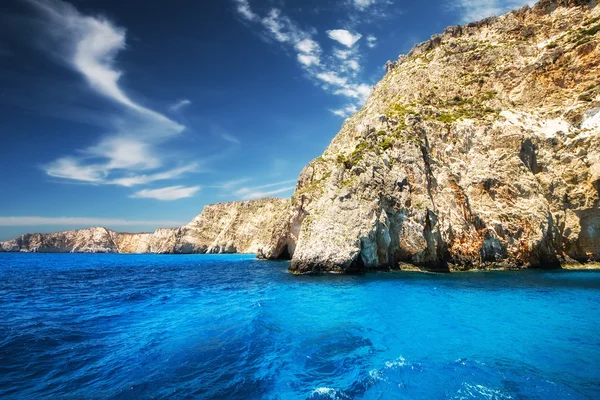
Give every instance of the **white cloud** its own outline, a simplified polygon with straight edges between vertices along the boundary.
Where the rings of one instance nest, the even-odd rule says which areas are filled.
[[[188,187],[179,185],[177,186],[173,186],[156,189],[148,189],[140,190],[129,197],[136,198],[149,198],[164,201],[169,201],[192,197],[202,188],[200,186]]]
[[[316,41],[307,38],[302,40],[297,43],[296,42],[295,48],[302,53],[308,54],[312,54],[316,53],[320,51],[320,47],[318,43]]]
[[[345,63],[346,67],[352,70],[357,71],[360,69],[360,66],[357,60],[353,59],[349,60]]]
[[[347,83],[347,79],[339,76],[334,72],[330,71],[326,72],[325,72],[317,74],[316,77],[321,80],[328,84],[339,86],[345,86]]]
[[[29,226],[52,225],[79,226],[136,226],[145,225],[159,227],[175,227],[184,225],[186,222],[179,221],[159,220],[132,220],[86,217],[51,217],[29,216],[11,216],[7,217],[0,217],[0,226]]]
[[[288,186],[292,183],[296,184],[296,180],[287,180],[285,181],[278,182],[252,187],[243,187],[233,192],[234,195],[244,200],[256,199],[257,198],[268,197],[277,194],[283,193],[295,189],[295,186]],[[274,188],[279,187],[279,188],[273,190],[269,190],[265,191],[264,189]]]
[[[110,182],[112,184],[128,187],[147,184],[158,181],[174,179],[186,173],[198,171],[198,164],[191,164],[189,165],[153,174],[143,175],[132,175],[116,179]]]
[[[348,116],[352,115],[358,111],[358,110],[357,106],[353,104],[350,104],[345,107],[341,109],[335,110],[331,110],[332,113],[343,118],[350,117]]]
[[[236,4],[236,8],[237,10],[246,20],[253,21],[257,20],[259,17],[255,14],[253,13],[247,0],[233,0]]]
[[[186,106],[190,105],[191,103],[191,101],[187,99],[182,99],[169,107],[169,110],[173,111],[177,111]]]
[[[346,0],[346,4],[357,11],[359,13],[350,14],[351,20],[356,24],[365,24],[372,23],[377,19],[386,19],[402,13],[402,11],[396,7],[390,10],[389,6],[393,4],[393,0]]]
[[[352,4],[357,8],[361,10],[368,8],[368,7],[377,3],[377,0],[351,0]]]
[[[104,139],[98,144],[82,151],[82,153],[94,158],[106,159],[105,169],[108,171],[112,170],[125,169],[147,170],[157,168],[161,166],[161,159],[155,154],[151,145],[145,142],[133,138],[122,136],[117,136]]]
[[[173,170],[159,171],[175,160],[169,160],[164,151],[157,151],[157,147],[174,138],[184,131],[185,127],[162,114],[144,106],[134,100],[118,85],[122,73],[115,65],[115,59],[118,53],[126,48],[125,40],[126,34],[125,29],[116,26],[105,18],[97,16],[93,17],[81,14],[71,5],[60,0],[29,0],[40,12],[39,26],[44,30],[44,38],[49,40],[48,49],[81,75],[95,92],[122,107],[119,114],[110,116],[107,120],[112,127],[111,132],[99,140],[97,144],[81,150],[74,155],[61,157],[43,166],[49,176],[90,183],[123,184],[129,186],[136,182],[140,184],[151,182],[153,177],[157,180],[163,180],[173,176]],[[175,109],[190,104],[189,100],[183,100],[174,105]],[[136,179],[130,178],[143,171],[143,178]],[[191,167],[185,167],[186,171],[192,171]]]
[[[345,85],[341,88],[336,90],[334,93],[340,95],[357,99],[361,104],[364,103],[370,94],[372,89],[372,87],[366,84],[352,84],[350,85]]]
[[[333,52],[334,55],[337,59],[342,60],[346,60],[353,54],[352,50],[348,50],[334,49]]]
[[[107,172],[104,165],[81,165],[77,159],[70,157],[63,157],[48,164],[45,168],[46,173],[50,176],[59,178],[75,180],[92,183],[102,183],[107,174]]]
[[[236,144],[241,144],[241,141],[236,137],[232,135],[225,133],[224,133],[220,135],[223,139],[229,142]]]
[[[270,191],[257,191],[248,193],[242,196],[243,201],[244,200],[249,200],[261,198],[269,197],[280,194],[286,192],[290,192],[294,190],[296,186],[290,186],[283,188],[279,189]]]
[[[321,64],[320,56],[321,50],[319,45],[316,41],[307,38],[300,41],[295,45],[295,49],[299,51],[297,57],[299,62],[306,67],[316,66]]]
[[[279,42],[296,52],[297,61],[306,73],[307,77],[317,83],[325,90],[340,96],[349,97],[358,106],[363,104],[372,88],[359,80],[358,73],[361,68],[361,54],[356,43],[362,36],[360,34],[341,29],[326,31],[329,36],[347,48],[343,49],[334,48],[331,55],[324,54],[322,47],[314,38],[316,30],[312,29],[306,30],[300,29],[297,24],[277,9],[271,9],[265,17],[255,19],[256,24],[266,31],[267,36],[273,41]],[[249,11],[256,15],[252,10],[249,3],[245,1]],[[237,4],[238,0],[234,0]]]
[[[358,33],[354,34],[347,30],[341,29],[337,29],[335,30],[330,30],[326,32],[331,39],[336,41],[344,45],[350,49],[357,41],[361,39],[362,35]]]
[[[225,190],[229,190],[233,189],[233,188],[250,181],[252,180],[249,178],[242,178],[240,179],[236,179],[227,181],[214,185],[211,186],[211,187]]]
[[[315,66],[320,64],[320,60],[318,56],[302,54],[298,54],[298,61],[305,66],[308,67],[315,65]]]
[[[290,43],[295,44],[307,38],[308,34],[301,29],[291,20],[287,16],[283,15],[279,9],[274,8],[269,11],[267,16],[261,19],[260,21],[272,38],[282,43]]]
[[[448,4],[449,8],[457,10],[461,15],[461,22],[464,23],[480,20],[492,16],[498,16],[511,10],[519,8],[525,5],[533,6],[536,2],[532,0],[451,0]]]
[[[376,47],[377,43],[377,39],[374,35],[370,35],[366,37],[367,45],[369,48],[373,48]]]

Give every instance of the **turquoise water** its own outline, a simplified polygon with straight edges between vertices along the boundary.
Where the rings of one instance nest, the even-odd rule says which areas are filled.
[[[457,274],[385,273],[360,276],[294,276],[286,272],[287,263],[260,262],[249,256],[191,256],[36,254],[0,254],[0,399],[73,398],[161,399],[166,398],[291,399],[600,399],[600,272],[497,272]]]

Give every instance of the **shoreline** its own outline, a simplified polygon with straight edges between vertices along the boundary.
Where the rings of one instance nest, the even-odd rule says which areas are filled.
[[[305,272],[289,271],[290,274],[301,276],[310,275],[360,275],[376,273],[400,273],[404,272],[415,273],[425,273],[446,274],[467,273],[501,271],[525,271],[532,270],[555,271],[600,271],[600,262],[592,261],[585,263],[562,263],[557,267],[546,268],[542,267],[511,267],[507,268],[497,267],[477,267],[465,269],[455,268],[442,269],[438,268],[429,268],[403,262],[399,263],[398,268],[377,268],[359,271],[345,272],[330,270],[324,270],[320,272]],[[234,255],[247,256],[254,256],[256,261],[277,262],[289,262],[292,260],[271,260],[259,258],[257,253],[242,253],[238,252],[234,253],[129,253],[107,252],[42,252],[20,251],[0,251],[0,254],[56,254],[97,255],[114,255],[137,256],[187,256],[191,255],[230,256]]]

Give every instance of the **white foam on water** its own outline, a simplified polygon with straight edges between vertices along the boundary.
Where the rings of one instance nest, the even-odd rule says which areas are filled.
[[[337,393],[335,389],[327,387],[319,387],[314,390],[311,396],[311,397],[315,395],[326,396],[330,398],[334,399]]]
[[[406,361],[404,357],[400,356],[395,360],[391,362],[386,362],[385,365],[386,369],[394,368],[399,367],[403,367],[406,363]]]
[[[502,390],[490,388],[480,384],[472,384],[467,382],[463,382],[462,387],[458,391],[454,399],[460,400],[477,399],[502,400],[506,400],[513,399],[513,397],[504,393]]]

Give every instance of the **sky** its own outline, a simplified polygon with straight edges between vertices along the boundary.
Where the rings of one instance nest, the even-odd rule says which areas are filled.
[[[27,232],[44,232],[100,226],[130,233],[186,224],[207,204],[264,197],[290,197],[301,169],[313,158],[320,156],[341,126],[344,119],[361,108],[375,83],[384,75],[384,65],[446,27],[500,14],[531,2],[526,0],[284,0],[152,1],[72,0],[2,0],[0,11],[0,240],[7,240]]]

